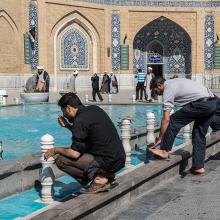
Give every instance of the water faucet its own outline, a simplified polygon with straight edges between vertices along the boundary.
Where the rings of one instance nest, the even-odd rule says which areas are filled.
[[[3,160],[3,150],[2,141],[0,141],[0,159]]]

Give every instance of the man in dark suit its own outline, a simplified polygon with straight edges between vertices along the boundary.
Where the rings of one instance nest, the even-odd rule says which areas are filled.
[[[103,99],[99,91],[99,77],[95,72],[94,74],[91,78],[92,83],[92,87],[93,91],[92,90],[93,101],[96,101],[96,93],[98,96],[100,101],[101,101],[102,103]]]

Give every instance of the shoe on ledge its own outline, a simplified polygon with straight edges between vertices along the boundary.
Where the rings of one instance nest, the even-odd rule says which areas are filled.
[[[108,182],[105,184],[94,183],[96,182],[94,181],[93,181],[88,188],[84,188],[80,190],[81,193],[86,194],[94,194],[96,193],[109,191],[110,188],[111,190],[111,186],[109,182]]]

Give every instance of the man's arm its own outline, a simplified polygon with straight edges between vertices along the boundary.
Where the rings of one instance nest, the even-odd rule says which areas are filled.
[[[158,138],[156,138],[156,140],[155,145],[159,145],[161,142],[165,132],[166,132],[168,126],[170,121],[170,111],[164,111],[162,120],[161,121],[160,133]]]
[[[71,126],[63,116],[59,115],[58,118],[58,122],[61,126],[70,130],[71,132]]]
[[[53,148],[48,150],[44,155],[44,159],[47,160],[51,157],[57,154],[58,154],[68,157],[75,159],[79,158],[80,157],[80,153],[79,152],[74,150],[70,148],[55,147]]]

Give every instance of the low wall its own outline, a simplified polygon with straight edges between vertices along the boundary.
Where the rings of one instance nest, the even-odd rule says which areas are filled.
[[[4,74],[0,74],[0,89],[24,89],[27,79],[33,75],[34,74],[14,74],[8,75]],[[71,71],[69,74],[61,74],[59,75],[55,78],[53,74],[50,74],[50,91],[57,91],[66,90],[69,88],[72,75]],[[136,79],[134,78],[134,74],[116,74],[119,85],[119,89],[133,89],[136,85]],[[91,75],[81,75],[79,74],[76,78],[75,82],[76,84],[76,89],[77,91],[81,91],[91,89]],[[102,79],[102,74],[99,74],[99,83],[101,87]]]
[[[41,164],[40,160],[41,154],[37,153],[32,155],[23,157],[20,158],[12,161],[1,161],[0,164],[0,199],[7,196],[24,191],[36,185],[38,181],[40,176],[40,171],[42,167]],[[59,177],[63,175],[65,175],[54,165],[53,169],[56,176]]]
[[[24,89],[27,79],[33,75],[34,74],[28,73],[30,74],[17,74],[19,73],[10,74],[0,73],[0,89],[16,89],[16,88],[21,90]],[[56,91],[67,90],[69,85],[70,85],[70,81],[72,74],[72,72],[71,72],[67,74],[60,74],[55,78],[53,74],[50,74],[50,91]],[[208,87],[212,88],[211,84],[213,84],[213,83],[220,88],[220,83],[219,78],[215,78],[219,75],[217,74],[212,74],[208,73],[204,74],[200,73],[197,73],[192,75],[192,80],[199,82],[206,85]],[[127,74],[119,74],[121,73],[117,74],[116,75],[119,85],[119,90],[123,89],[127,90],[135,88],[137,81],[133,73]],[[78,91],[82,91],[86,90],[91,89],[91,75],[85,75],[79,74],[76,79],[76,90]],[[168,79],[174,75],[172,74],[164,74],[164,77]],[[103,74],[99,74],[99,81],[101,87],[102,78]],[[181,77],[185,77],[185,74],[180,74],[177,76]],[[214,81],[213,80],[214,78],[218,79]]]

